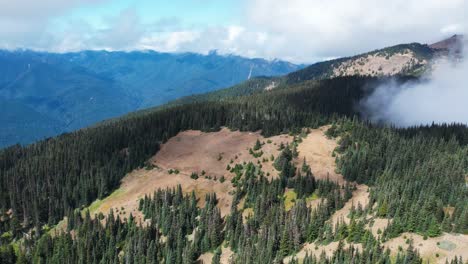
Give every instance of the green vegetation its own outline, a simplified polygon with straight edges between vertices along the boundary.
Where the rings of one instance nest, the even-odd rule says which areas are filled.
[[[370,198],[370,206],[376,206],[376,214],[380,217],[393,218],[392,224],[384,231],[384,238],[390,238],[395,237],[403,232],[414,232],[431,237],[440,235],[442,231],[462,233],[468,233],[468,191],[464,182],[468,167],[467,159],[468,147],[462,144],[453,137],[447,140],[434,137],[440,129],[434,129],[432,134],[412,134],[413,128],[408,130],[404,129],[396,130],[387,128],[373,127],[354,121],[344,121],[340,126],[339,131],[333,132],[341,135],[340,146],[338,150],[341,154],[338,163],[341,172],[348,180],[371,185]],[[443,209],[448,206],[456,207],[453,214],[448,214]]]
[[[197,180],[199,177],[197,173],[193,172],[190,177],[192,179]]]
[[[468,168],[468,128],[460,125],[437,125],[404,129],[374,126],[360,120],[355,111],[355,104],[386,79],[358,77],[300,81],[308,78],[307,71],[290,75],[297,79],[282,82],[279,87],[266,93],[258,91],[247,96],[214,98],[206,97],[206,101],[165,107],[132,115],[25,147],[16,146],[0,151],[0,234],[7,234],[0,240],[0,262],[69,263],[191,263],[203,253],[216,251],[223,243],[234,251],[234,263],[279,263],[283,257],[295,253],[307,242],[327,243],[341,241],[337,251],[330,257],[307,256],[303,263],[390,263],[390,253],[383,250],[382,242],[407,231],[419,233],[429,238],[445,231],[468,233],[468,195],[465,180]],[[327,124],[334,124],[327,136],[340,138],[337,159],[338,169],[349,182],[365,183],[370,186],[370,207],[352,208],[349,224],[328,222],[330,216],[350,199],[355,186],[350,183],[340,185],[329,180],[316,180],[306,162],[298,169],[294,163],[300,138],[296,136],[292,144],[278,146],[281,152],[277,157],[270,157],[279,173],[279,179],[268,180],[260,166],[252,163],[235,164],[236,157],[227,169],[235,175],[231,182],[235,187],[232,209],[226,217],[220,217],[216,194],[207,194],[205,206],[199,207],[195,195],[184,195],[181,189],[159,190],[141,200],[140,207],[148,224],[140,226],[132,216],[125,220],[111,213],[103,226],[99,219],[92,219],[88,210],[82,215],[76,208],[98,208],[100,200],[115,192],[126,173],[147,166],[146,161],[158,151],[160,145],[181,131],[191,129],[214,131],[225,125],[233,130],[260,131],[266,136],[288,133],[299,136],[305,127],[314,128]],[[368,214],[393,219],[389,227],[383,231],[380,241],[365,229]],[[68,229],[66,233],[53,237],[41,227],[47,224],[52,226],[61,220],[68,215]],[[411,247],[394,258],[396,263],[421,263],[420,255]],[[245,201],[244,208],[253,208],[252,217],[244,221],[241,210],[237,209],[241,199]],[[362,251],[343,247],[343,241],[361,244]],[[318,197],[323,198],[315,209],[307,207],[307,202]],[[16,254],[11,244],[24,239]],[[445,213],[445,207],[453,207],[453,214]],[[396,81],[404,82],[413,78],[402,78]],[[202,170],[201,177],[211,178]],[[171,168],[170,173],[179,173]]]
[[[136,110],[160,105],[183,96],[204,93],[232,86],[245,80],[247,73],[251,70],[252,87],[243,88],[239,84],[231,93],[239,95],[251,89],[264,89],[270,82],[268,77],[259,77],[259,80],[265,79],[265,84],[254,85],[257,76],[273,76],[285,74],[304,67],[283,61],[269,61],[258,59],[249,59],[231,55],[227,56],[214,53],[207,55],[184,53],[160,53],[151,51],[131,52],[86,51],[74,53],[55,53],[28,51],[12,51],[0,50],[0,65],[8,65],[10,70],[3,70],[0,83],[0,103],[2,110],[0,117],[0,148],[19,143],[29,143],[68,131],[87,127],[108,118],[119,116]],[[30,65],[27,76],[23,74],[26,65]]]
[[[285,202],[284,200],[285,206],[285,210],[288,211],[293,207],[296,201],[297,197],[297,193],[293,190],[289,190],[285,192],[284,196]]]
[[[315,193],[313,193],[313,194],[306,198],[306,202],[310,202],[318,199],[319,198],[317,194]]]
[[[103,203],[105,200],[118,197],[124,193],[122,189],[118,188],[120,189],[115,190],[112,194],[101,200],[102,199],[97,199],[86,208],[82,210],[82,212],[84,215],[87,210],[88,212],[89,210],[90,214],[94,214],[97,210]]]

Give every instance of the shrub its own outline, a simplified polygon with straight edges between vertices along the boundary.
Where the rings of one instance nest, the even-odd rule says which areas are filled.
[[[257,151],[261,149],[262,145],[258,139],[257,140],[253,149],[255,151]]]

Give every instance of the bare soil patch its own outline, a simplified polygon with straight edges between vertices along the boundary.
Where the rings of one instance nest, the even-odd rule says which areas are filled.
[[[230,247],[224,248],[226,247],[222,247],[222,251],[220,259],[220,263],[223,264],[229,264],[232,256],[234,253],[231,249]],[[197,263],[202,264],[210,264],[212,263],[212,259],[214,255],[212,252],[208,252],[201,255],[198,260]]]
[[[418,59],[413,52],[409,50],[405,50],[404,52],[394,54],[390,56],[379,54],[369,54],[369,55],[345,61],[335,68],[333,74],[335,77],[340,76],[363,75],[374,76],[386,76],[398,74],[406,68],[416,64],[427,64],[427,60]]]
[[[194,191],[200,201],[200,205],[204,204],[205,194],[216,192],[219,201],[218,205],[223,216],[229,213],[232,200],[232,196],[230,192],[234,190],[230,181],[235,175],[226,169],[227,165],[233,166],[238,163],[251,162],[262,164],[264,172],[269,172],[270,177],[277,177],[278,173],[274,168],[270,159],[271,155],[277,156],[280,152],[278,148],[281,143],[288,144],[293,138],[287,135],[280,135],[266,139],[257,132],[232,132],[226,128],[217,132],[207,133],[199,131],[185,131],[170,139],[162,146],[160,150],[150,161],[156,168],[149,170],[143,168],[134,171],[125,176],[119,189],[107,198],[90,206],[91,215],[102,212],[105,216],[111,208],[123,218],[128,218],[131,213],[137,220],[142,221],[143,216],[138,210],[139,200],[146,195],[152,195],[154,191],[158,189],[173,188],[181,185],[183,191],[187,193]],[[248,152],[253,147],[257,139],[261,142],[265,142],[261,149],[264,153],[261,157],[256,158]],[[199,177],[196,181],[189,176],[194,172],[198,173]],[[169,173],[170,169],[180,171],[177,173]],[[221,184],[220,177],[225,176],[225,181]],[[263,158],[267,157],[268,161],[263,162]],[[201,175],[203,170],[206,175]]]
[[[260,132],[247,132],[231,131],[225,127],[220,132],[207,133],[191,130],[182,132],[169,140],[151,160],[156,165],[162,168],[168,168],[177,169],[183,172],[189,173],[196,172],[200,174],[204,170],[207,175],[220,177],[224,175],[229,180],[233,178],[234,174],[226,170],[227,165],[232,166],[239,163],[248,162],[260,163],[264,172],[276,177],[279,173],[274,169],[270,160],[271,155],[277,157],[280,152],[278,148],[281,143],[287,144],[292,141],[292,137],[285,135],[274,136],[267,139],[260,135]],[[249,149],[253,147],[257,139],[261,142],[265,143],[259,151],[265,152],[261,157],[256,158],[249,153]],[[261,162],[264,158],[268,159],[268,162]]]
[[[445,263],[447,259],[449,262],[456,256],[461,256],[464,260],[468,260],[468,235],[445,233],[441,236],[424,240],[421,235],[410,233],[404,233],[396,238],[390,240],[384,243],[385,247],[390,249],[393,254],[397,254],[400,245],[405,251],[409,245],[405,242],[408,238],[413,240],[413,246],[418,250],[425,261],[429,261],[429,263]],[[439,253],[439,257],[435,256]]]
[[[149,170],[141,169],[128,174],[123,180],[118,195],[112,195],[102,201],[101,205],[92,213],[102,213],[106,215],[111,208],[122,217],[128,217],[131,212],[138,220],[142,220],[141,212],[138,211],[139,200],[146,195],[151,195],[159,188],[163,189],[168,188],[174,188],[181,185],[183,191],[187,193],[194,191],[197,196],[200,200],[200,205],[204,204],[205,195],[209,193],[216,192],[219,200],[218,204],[223,215],[229,212],[232,197],[229,193],[232,187],[230,182],[221,183],[217,181],[201,178],[197,180],[191,179],[190,175],[182,172],[178,174],[169,174],[166,170],[160,169]]]
[[[200,256],[197,261],[198,264],[210,264],[212,263],[212,259],[214,255],[212,252],[207,252],[201,255]]]
[[[391,223],[391,219],[379,218],[375,218],[374,220],[373,218],[373,222],[372,226],[368,225],[367,228],[370,229],[370,230],[375,237],[378,237],[379,235],[379,230],[382,232],[386,229],[389,223]]]
[[[338,248],[339,242],[334,241],[336,242],[332,242],[327,245],[323,245],[315,243],[306,243],[302,249],[296,254],[295,255],[286,257],[284,260],[285,263],[289,263],[293,257],[294,257],[299,260],[303,260],[308,253],[309,257],[311,255],[315,255],[318,259],[322,253],[323,251],[328,257],[332,257],[334,251]],[[350,244],[344,241],[345,245],[345,249],[349,248],[351,245],[353,246],[358,250],[362,252],[362,246],[359,244]]]
[[[333,223],[335,223],[342,219],[347,225],[350,221],[350,220],[348,216],[350,213],[351,209],[353,205],[357,208],[358,204],[361,204],[364,209],[368,204],[369,200],[368,186],[364,185],[357,185],[357,189],[353,192],[353,194],[352,198],[347,201],[343,208],[342,208],[334,213],[330,219]]]
[[[333,181],[343,184],[345,182],[343,176],[336,172],[336,166],[335,159],[332,154],[337,145],[336,140],[327,138],[324,133],[330,126],[325,126],[318,129],[311,130],[309,134],[303,140],[298,146],[299,157],[297,161],[298,165],[302,164],[303,159],[305,158],[307,163],[311,168],[313,174],[316,179],[324,179],[328,178]]]

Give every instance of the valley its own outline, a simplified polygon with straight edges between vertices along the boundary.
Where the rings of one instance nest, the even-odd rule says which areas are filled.
[[[279,76],[304,67],[283,61],[270,61],[259,59],[250,59],[232,55],[222,55],[215,52],[205,55],[190,53],[163,53],[152,51],[115,52],[101,51],[87,51],[64,53],[37,52],[28,50],[18,51],[0,50],[0,65],[6,65],[0,73],[0,106],[3,114],[0,118],[0,124],[7,129],[0,130],[0,149],[17,143],[29,144],[39,140],[90,126],[107,119],[114,118],[142,109],[159,106],[177,98],[219,90],[261,76]],[[31,116],[35,116],[42,121],[34,126],[40,128],[33,133],[26,128]],[[6,118],[13,115],[14,119]]]

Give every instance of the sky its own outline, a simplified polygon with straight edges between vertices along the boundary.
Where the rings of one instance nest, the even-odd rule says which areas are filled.
[[[0,0],[0,49],[30,49],[57,52],[65,52],[95,49],[116,50],[144,50],[149,49],[164,52],[194,52],[206,54],[213,49],[224,54],[235,54],[243,56],[286,60],[297,63],[309,63],[339,57],[352,55],[396,44],[412,42],[431,43],[456,33],[463,34],[468,30],[468,0],[389,0],[385,1],[367,0],[173,0],[40,0]]]

